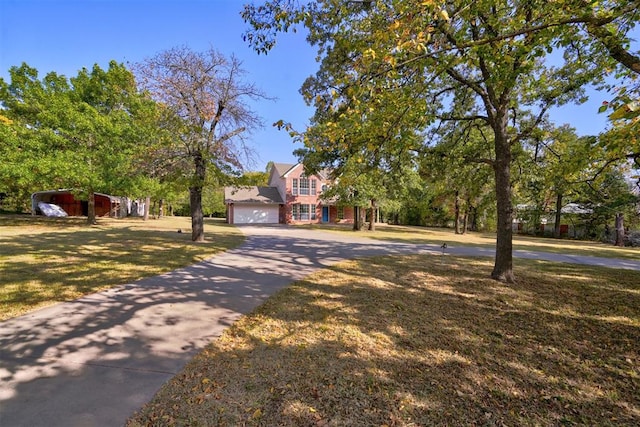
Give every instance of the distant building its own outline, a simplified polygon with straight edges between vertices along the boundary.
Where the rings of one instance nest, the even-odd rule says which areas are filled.
[[[269,176],[268,187],[225,187],[225,202],[228,222],[232,224],[262,223],[283,224],[320,223],[353,223],[353,207],[339,206],[336,201],[322,198],[322,193],[331,183],[329,177],[323,173],[306,176],[302,163],[294,164],[274,163]]]
[[[88,216],[88,201],[78,200],[70,190],[48,190],[33,193],[31,197],[32,215],[55,215],[55,212],[63,211],[69,216]],[[94,197],[95,203],[95,215],[98,217],[113,217],[117,218],[126,217],[132,215],[139,215],[141,203],[124,197],[114,196],[101,193],[95,193]]]

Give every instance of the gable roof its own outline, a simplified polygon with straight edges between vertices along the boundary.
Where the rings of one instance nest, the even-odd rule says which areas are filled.
[[[299,163],[298,164],[278,163],[273,163],[273,167],[277,176],[282,177],[291,170],[296,167]]]
[[[275,187],[251,186],[243,187],[225,187],[224,191],[225,203],[253,203],[276,204],[283,204],[284,202],[277,188]]]
[[[287,163],[273,163],[273,167],[272,174],[275,173],[279,177],[284,177],[294,169],[300,166],[304,167],[302,163],[291,164]],[[330,170],[325,168],[316,173],[315,175],[322,180],[327,180],[330,175]]]

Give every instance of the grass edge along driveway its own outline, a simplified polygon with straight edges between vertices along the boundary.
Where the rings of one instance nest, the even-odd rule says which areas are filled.
[[[132,282],[141,278],[157,275],[201,261],[215,254],[240,245],[244,240],[244,236],[237,228],[225,224],[220,220],[205,220],[206,243],[195,243],[190,240],[191,219],[183,217],[167,217],[145,221],[140,218],[115,219],[100,218],[97,226],[87,226],[85,218],[65,218],[59,219],[27,216],[5,215],[0,218],[0,321],[26,313],[56,303],[71,300],[118,285]]]
[[[159,425],[335,426],[496,425],[640,425],[640,279],[637,272],[520,259],[515,272],[519,282],[508,286],[488,278],[492,267],[491,259],[448,257],[442,265],[436,256],[414,255],[381,257],[344,262],[290,285],[234,324],[191,361],[184,370],[165,385],[150,402],[129,420],[128,427]]]
[[[421,244],[433,244],[440,245],[445,242],[449,245],[495,248],[496,234],[487,232],[468,232],[464,234],[455,234],[452,229],[427,227],[377,224],[375,231],[364,230],[356,232],[358,236],[382,240]],[[616,247],[610,244],[594,241],[567,239],[558,239],[518,234],[513,234],[513,250],[521,250],[545,252],[623,259],[640,261],[640,248],[626,247]],[[306,226],[305,227],[340,233],[354,233],[348,225],[323,224]]]

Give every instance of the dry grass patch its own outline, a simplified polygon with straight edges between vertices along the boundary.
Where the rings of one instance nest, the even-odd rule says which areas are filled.
[[[244,240],[242,234],[232,226],[227,226],[219,222],[208,222],[205,228],[209,241],[202,243],[193,243],[190,239],[191,228],[190,218],[178,217],[166,217],[162,219],[143,221],[139,218],[123,219],[100,219],[97,226],[87,227],[85,218],[53,218],[7,215],[0,218],[0,321],[57,302],[66,301],[119,284],[162,273],[200,261],[216,253],[238,245]]]
[[[317,273],[285,289],[249,315],[240,320],[201,353],[128,422],[129,427],[159,425],[200,426],[376,426],[481,425],[640,425],[640,276],[635,272],[518,260],[518,284],[509,286],[487,279],[493,263],[485,259],[447,258],[443,266],[435,256],[406,256],[347,262]]]

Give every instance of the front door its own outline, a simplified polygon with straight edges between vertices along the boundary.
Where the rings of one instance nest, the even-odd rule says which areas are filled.
[[[329,222],[329,206],[323,206],[322,209],[322,222],[324,223]]]

